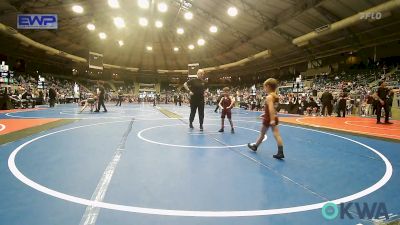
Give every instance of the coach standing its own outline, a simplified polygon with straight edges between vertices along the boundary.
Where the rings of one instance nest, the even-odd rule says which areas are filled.
[[[205,102],[204,103],[205,81],[205,77],[204,70],[200,69],[197,72],[197,78],[192,79],[184,83],[184,86],[187,91],[189,91],[190,97],[190,107],[191,109],[189,121],[190,122],[189,127],[193,129],[193,122],[196,114],[196,110],[198,110],[199,115],[200,131],[203,131],[204,112],[204,108]]]
[[[328,115],[331,116],[332,112],[332,107],[333,95],[330,93],[328,89],[327,88],[323,94],[322,94],[321,98],[322,106],[321,115],[324,116]],[[326,108],[328,112],[326,114]]]
[[[53,84],[49,90],[48,97],[49,95],[49,105],[50,107],[54,107],[55,105],[57,94],[57,93],[54,86]]]
[[[385,124],[391,124],[393,123],[389,122],[389,113],[390,115],[389,108],[390,110],[389,103],[389,95],[390,91],[387,87],[386,89],[386,85],[384,81],[380,81],[379,83],[379,87],[377,90],[377,91],[374,96],[375,99],[378,100],[377,105],[377,109],[376,113],[377,117],[377,124],[381,124],[380,117],[381,119],[381,112],[383,106],[385,113]]]

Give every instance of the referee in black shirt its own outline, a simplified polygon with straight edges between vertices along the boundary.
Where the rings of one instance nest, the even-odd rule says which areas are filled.
[[[190,107],[191,109],[189,121],[190,122],[189,127],[193,129],[193,124],[194,118],[196,114],[196,110],[198,110],[199,115],[200,131],[203,131],[204,112],[204,108],[205,102],[204,102],[205,80],[205,75],[204,70],[200,69],[197,72],[197,78],[192,79],[184,83],[184,86],[187,91],[189,91],[191,97],[190,98]]]
[[[384,81],[380,81],[379,83],[379,87],[374,95],[374,97],[377,101],[378,99],[377,108],[377,112],[376,110],[377,118],[377,124],[381,124],[380,117],[381,119],[381,111],[383,106],[385,113],[385,124],[391,124],[393,123],[389,122],[389,95],[390,91],[387,87],[386,89],[386,85]]]
[[[105,113],[106,111],[107,113],[107,110],[104,103],[105,97],[105,90],[103,86],[101,85],[97,88],[99,88],[98,99],[98,104],[97,108],[95,112],[99,112],[101,105],[103,108]]]

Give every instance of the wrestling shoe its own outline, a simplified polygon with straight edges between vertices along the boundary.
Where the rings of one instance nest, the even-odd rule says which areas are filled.
[[[273,155],[273,158],[279,159],[279,160],[284,158],[283,150],[283,146],[278,146],[278,151],[276,155]]]
[[[277,155],[273,155],[273,158],[279,159],[283,159],[284,157],[284,156],[283,152],[279,153],[275,154]]]
[[[252,151],[256,152],[258,147],[254,144],[252,144],[248,143],[248,149],[249,147]]]

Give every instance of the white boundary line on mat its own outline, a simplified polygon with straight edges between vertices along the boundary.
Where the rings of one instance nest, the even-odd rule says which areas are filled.
[[[59,133],[86,127],[121,122],[126,122],[124,121],[114,121],[112,122],[98,123],[94,124],[74,127],[53,132],[37,137],[26,142],[17,147],[10,155],[8,161],[8,166],[13,175],[22,182],[36,190],[51,196],[67,201],[83,205],[97,207],[114,210],[136,213],[169,216],[192,217],[243,217],[260,216],[286,214],[319,209],[323,207],[328,201],[312,204],[291,207],[271,209],[261,210],[231,211],[201,211],[179,210],[153,208],[149,208],[117,204],[95,201],[86,199],[56,191],[33,181],[20,172],[15,163],[15,159],[18,153],[26,146],[40,139]],[[368,195],[376,191],[385,185],[391,178],[393,171],[391,163],[385,156],[375,149],[367,145],[352,139],[326,132],[306,128],[287,125],[281,125],[284,126],[325,134],[345,140],[349,141],[364,147],[378,155],[382,159],[385,164],[386,170],[382,178],[371,186],[361,191],[351,195],[329,201],[338,204],[353,201]]]

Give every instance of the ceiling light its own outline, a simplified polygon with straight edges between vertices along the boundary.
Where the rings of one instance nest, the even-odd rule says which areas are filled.
[[[229,16],[233,17],[237,15],[238,13],[238,11],[236,7],[230,7],[227,12]]]
[[[149,4],[150,5],[148,0],[138,0],[138,4],[140,8],[147,9],[149,8]]]
[[[177,28],[177,33],[181,35],[184,33],[184,29],[182,28]]]
[[[196,47],[192,44],[191,44],[187,47],[191,50],[192,50]]]
[[[87,25],[87,29],[91,31],[95,30],[95,25],[91,23],[90,23],[88,24]]]
[[[209,29],[211,33],[216,33],[218,30],[218,28],[214,25],[212,25]]]
[[[166,3],[162,2],[160,3],[158,3],[158,10],[161,12],[166,12],[168,9],[168,7]]]
[[[142,17],[142,18],[139,19],[139,24],[142,26],[147,26],[148,24],[148,20],[147,19]]]
[[[152,51],[153,50],[152,46],[148,46],[146,47],[147,51]]]
[[[163,27],[163,25],[162,21],[157,20],[155,23],[155,25],[158,29],[159,28]]]
[[[106,39],[107,37],[107,35],[103,32],[99,33],[100,40],[101,39]]]
[[[125,23],[123,19],[124,18],[118,17],[116,17],[112,20],[114,20],[114,23],[117,28],[121,28],[125,27]]]
[[[205,44],[205,40],[201,38],[199,39],[198,39],[197,43],[199,46],[203,46]]]
[[[177,51],[178,53],[179,49],[178,47],[174,47],[173,49],[176,53]]]
[[[108,0],[108,5],[112,8],[119,8],[120,6],[118,0]]]
[[[184,14],[184,18],[187,20],[191,20],[193,18],[193,14],[191,12],[187,12]]]
[[[76,13],[80,13],[78,14],[83,13],[84,10],[82,6],[78,5],[74,5],[73,7],[72,5],[72,10]]]
[[[119,40],[118,43],[120,47],[124,45],[124,42],[121,40]]]

